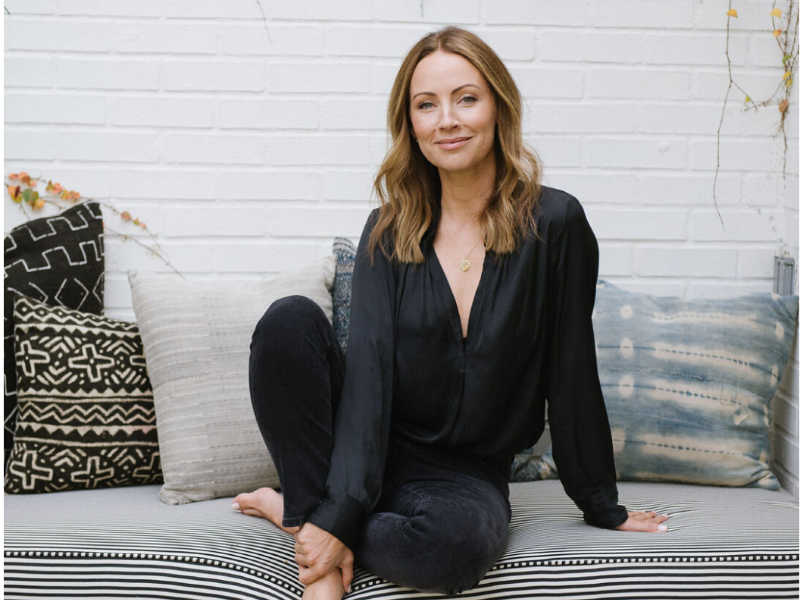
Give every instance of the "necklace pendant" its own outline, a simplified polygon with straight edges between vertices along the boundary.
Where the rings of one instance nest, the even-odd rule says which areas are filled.
[[[466,272],[471,266],[471,264],[469,260],[465,258],[461,263],[460,268],[462,272]]]

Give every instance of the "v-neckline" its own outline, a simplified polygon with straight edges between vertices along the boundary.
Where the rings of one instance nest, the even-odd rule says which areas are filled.
[[[444,285],[447,289],[451,303],[451,318],[454,322],[458,338],[464,345],[466,345],[473,331],[476,309],[487,270],[487,262],[488,251],[485,252],[481,266],[481,274],[475,292],[471,301],[467,318],[467,335],[465,336],[462,328],[461,317],[458,309],[458,305],[452,288],[433,244],[433,240],[430,241],[430,249],[435,262]]]

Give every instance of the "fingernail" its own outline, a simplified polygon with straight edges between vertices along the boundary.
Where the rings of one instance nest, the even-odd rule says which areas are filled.
[[[347,592],[350,593],[351,591],[351,585],[348,585]]]
[[[237,502],[233,502],[232,507],[232,509],[238,511],[240,510],[240,506]]]
[[[658,530],[661,531],[666,531],[668,530],[667,526],[663,524],[659,524],[658,526]]]

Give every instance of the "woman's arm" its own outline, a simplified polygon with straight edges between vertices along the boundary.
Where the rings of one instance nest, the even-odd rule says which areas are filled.
[[[553,456],[565,491],[583,512],[586,523],[605,528],[615,528],[627,520],[628,514],[624,506],[619,505],[610,428],[598,375],[592,317],[598,273],[599,250],[596,238],[577,199],[568,195],[565,222],[554,246],[552,281],[554,291],[552,299],[554,324],[547,377],[548,416],[553,446]]]
[[[367,252],[369,236],[377,218],[379,209],[374,209],[368,217],[358,246],[352,279],[351,317],[343,387],[334,425],[334,442],[324,498],[307,520],[332,534],[354,551],[365,519],[375,505],[381,492],[390,426],[394,353],[394,314],[395,280],[390,262],[377,246],[372,266]]]

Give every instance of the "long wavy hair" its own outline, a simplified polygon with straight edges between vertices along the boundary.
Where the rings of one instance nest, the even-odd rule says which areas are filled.
[[[425,36],[414,45],[405,58],[395,78],[388,103],[387,124],[393,140],[373,182],[373,189],[381,203],[378,217],[369,239],[368,250],[372,260],[376,244],[388,258],[408,263],[420,263],[425,259],[420,246],[422,237],[431,224],[436,210],[440,211],[441,183],[437,167],[431,164],[412,140],[412,126],[410,118],[410,82],[416,66],[425,57],[439,49],[463,56],[479,71],[490,86],[497,106],[497,120],[493,150],[495,154],[496,176],[490,200],[480,219],[484,235],[484,246],[498,255],[513,252],[524,233],[530,231],[539,237],[533,214],[541,193],[540,162],[534,151],[526,147],[522,138],[522,105],[520,93],[512,77],[499,57],[485,42],[472,32],[453,26],[449,26]],[[388,230],[392,235],[392,250],[387,250],[384,239]]]

